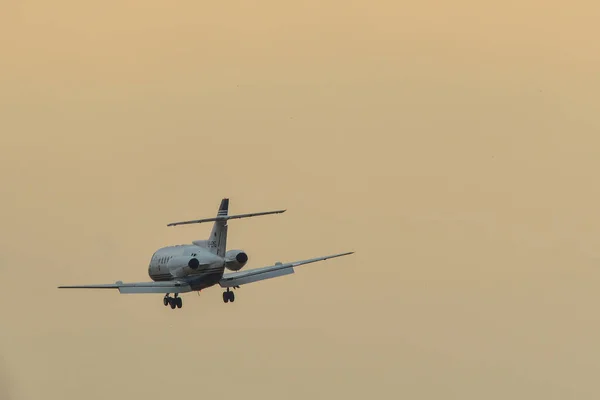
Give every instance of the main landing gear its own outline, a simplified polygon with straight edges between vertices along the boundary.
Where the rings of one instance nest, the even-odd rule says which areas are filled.
[[[234,302],[235,298],[234,292],[230,291],[228,287],[226,292],[223,292],[223,300],[225,303],[230,302]]]
[[[182,308],[182,298],[180,298],[178,294],[174,294],[174,298],[171,298],[168,293],[167,293],[163,299],[163,303],[165,307],[166,306],[170,305],[172,310],[173,309],[178,308]]]

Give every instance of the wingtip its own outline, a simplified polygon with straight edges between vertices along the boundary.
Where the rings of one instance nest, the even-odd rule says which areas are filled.
[[[349,255],[354,254],[354,251],[350,251],[352,252],[339,253],[332,256],[330,257],[333,258],[340,257]]]

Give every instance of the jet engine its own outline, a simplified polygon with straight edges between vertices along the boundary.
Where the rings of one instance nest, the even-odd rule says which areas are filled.
[[[248,260],[248,255],[244,251],[240,250],[228,250],[225,255],[225,265],[227,269],[233,271],[237,271],[244,267]]]
[[[173,276],[177,277],[181,277],[192,273],[192,272],[197,270],[200,264],[198,259],[194,257],[186,256],[179,256],[173,258],[167,263],[167,267]]]

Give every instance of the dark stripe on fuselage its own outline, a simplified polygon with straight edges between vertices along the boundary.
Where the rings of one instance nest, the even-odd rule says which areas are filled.
[[[204,269],[194,271],[193,274],[187,275],[188,276],[193,276],[211,272],[222,272],[226,271],[224,266],[222,267],[212,267]],[[171,276],[170,272],[162,272],[160,273],[150,274],[150,276]]]
[[[204,273],[208,273],[219,272],[223,273],[224,272],[224,268],[211,268],[213,269],[208,269],[199,271],[192,274],[186,275],[187,276],[193,276],[200,275]],[[172,276],[170,273],[166,272],[165,273],[151,274],[151,276]]]
[[[224,268],[217,268],[210,270],[206,270],[196,274],[180,278],[175,278],[169,274],[152,275],[151,279],[157,282],[176,281],[174,280],[185,282],[195,291],[207,288],[218,283],[223,276]]]
[[[180,280],[184,281],[188,279],[206,276],[209,275],[213,275],[217,274],[218,275],[223,276],[223,272],[221,271],[211,271],[213,272],[209,272],[201,274],[190,275],[183,277],[179,278],[173,277],[173,276],[169,274],[159,275],[153,275],[152,274],[151,279],[155,281],[161,281]]]

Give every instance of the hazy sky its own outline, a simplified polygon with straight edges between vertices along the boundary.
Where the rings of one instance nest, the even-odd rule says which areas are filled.
[[[3,1],[0,16],[0,295],[2,306],[0,337],[0,399],[157,399],[174,398],[305,399],[337,398],[476,399],[598,399],[600,364],[600,195],[598,150],[600,143],[600,5],[595,1],[378,1],[226,2],[162,1]],[[231,222],[229,248],[243,248],[251,255],[248,268],[345,251],[356,251],[356,255],[301,267],[295,275],[241,287],[233,304],[223,304],[219,288],[185,295],[183,310],[162,307],[161,295],[125,295],[103,291],[58,291],[57,285],[145,280],[148,261],[157,247],[206,238],[211,226],[165,227],[169,221],[214,216],[222,196],[231,198],[231,213],[287,208],[286,214]]]

